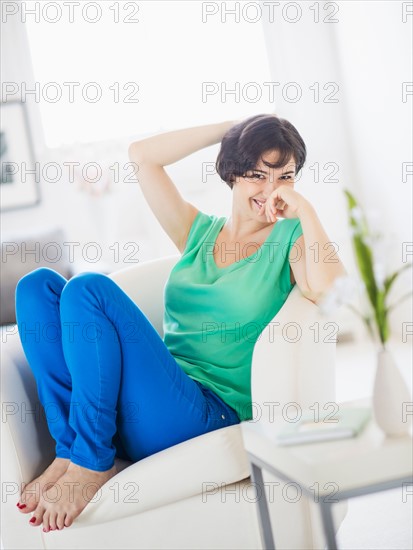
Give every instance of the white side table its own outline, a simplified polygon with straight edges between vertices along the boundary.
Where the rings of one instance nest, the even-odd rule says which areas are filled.
[[[248,421],[241,422],[244,445],[251,464],[251,477],[263,498],[258,498],[260,528],[263,546],[266,550],[275,549],[262,473],[263,468],[284,481],[298,484],[306,496],[314,498],[314,486],[318,489],[317,496],[328,550],[336,550],[337,546],[331,506],[340,500],[400,487],[407,494],[407,486],[413,484],[413,440],[411,435],[394,438],[386,437],[380,430],[372,417],[358,437],[288,446],[281,446],[276,443],[274,435],[287,423],[282,419],[261,418],[258,422]],[[339,403],[339,407],[371,406],[370,398]],[[332,412],[333,408],[324,410]]]

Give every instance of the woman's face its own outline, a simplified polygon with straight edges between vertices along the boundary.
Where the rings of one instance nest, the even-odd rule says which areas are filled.
[[[243,176],[236,177],[233,189],[233,199],[237,208],[243,213],[257,216],[261,221],[266,218],[259,214],[262,207],[258,204],[264,204],[267,199],[275,189],[282,185],[288,185],[294,188],[294,180],[296,164],[292,156],[287,164],[281,168],[276,169],[266,166],[262,160],[272,163],[276,163],[280,154],[276,151],[269,151],[264,154],[254,170],[247,171]]]

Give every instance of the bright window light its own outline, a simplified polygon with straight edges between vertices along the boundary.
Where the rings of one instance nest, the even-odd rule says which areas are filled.
[[[80,12],[74,11],[74,22],[69,22],[69,11],[63,11],[59,21],[52,23],[41,17],[39,23],[28,13],[26,23],[35,78],[40,86],[41,95],[39,104],[47,146],[51,147],[148,134],[157,131],[211,123],[275,110],[268,85],[271,78],[261,22],[237,21],[229,15],[223,23],[220,15],[210,16],[203,22],[202,1],[178,1],[100,2],[102,16],[97,23],[86,22]],[[123,22],[126,17],[139,21],[132,23]],[[93,102],[97,93],[102,95],[99,101]],[[57,93],[61,93],[61,98],[53,103]],[[48,19],[55,17],[50,9]],[[91,8],[89,18],[95,17]],[[70,101],[70,89],[74,100]]]

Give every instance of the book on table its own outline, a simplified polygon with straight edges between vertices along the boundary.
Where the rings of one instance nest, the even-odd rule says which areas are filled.
[[[314,411],[305,411],[297,422],[291,424],[283,428],[280,432],[275,435],[275,439],[278,445],[289,445],[355,437],[361,432],[371,417],[372,412],[370,407],[341,407],[336,413],[324,412],[317,417]]]

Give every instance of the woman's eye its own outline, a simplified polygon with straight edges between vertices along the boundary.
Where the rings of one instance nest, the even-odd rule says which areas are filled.
[[[290,175],[284,175],[286,176],[282,176],[281,179],[292,179]]]
[[[261,180],[264,176],[264,175],[259,173],[247,172],[243,177],[251,181],[256,181]]]

